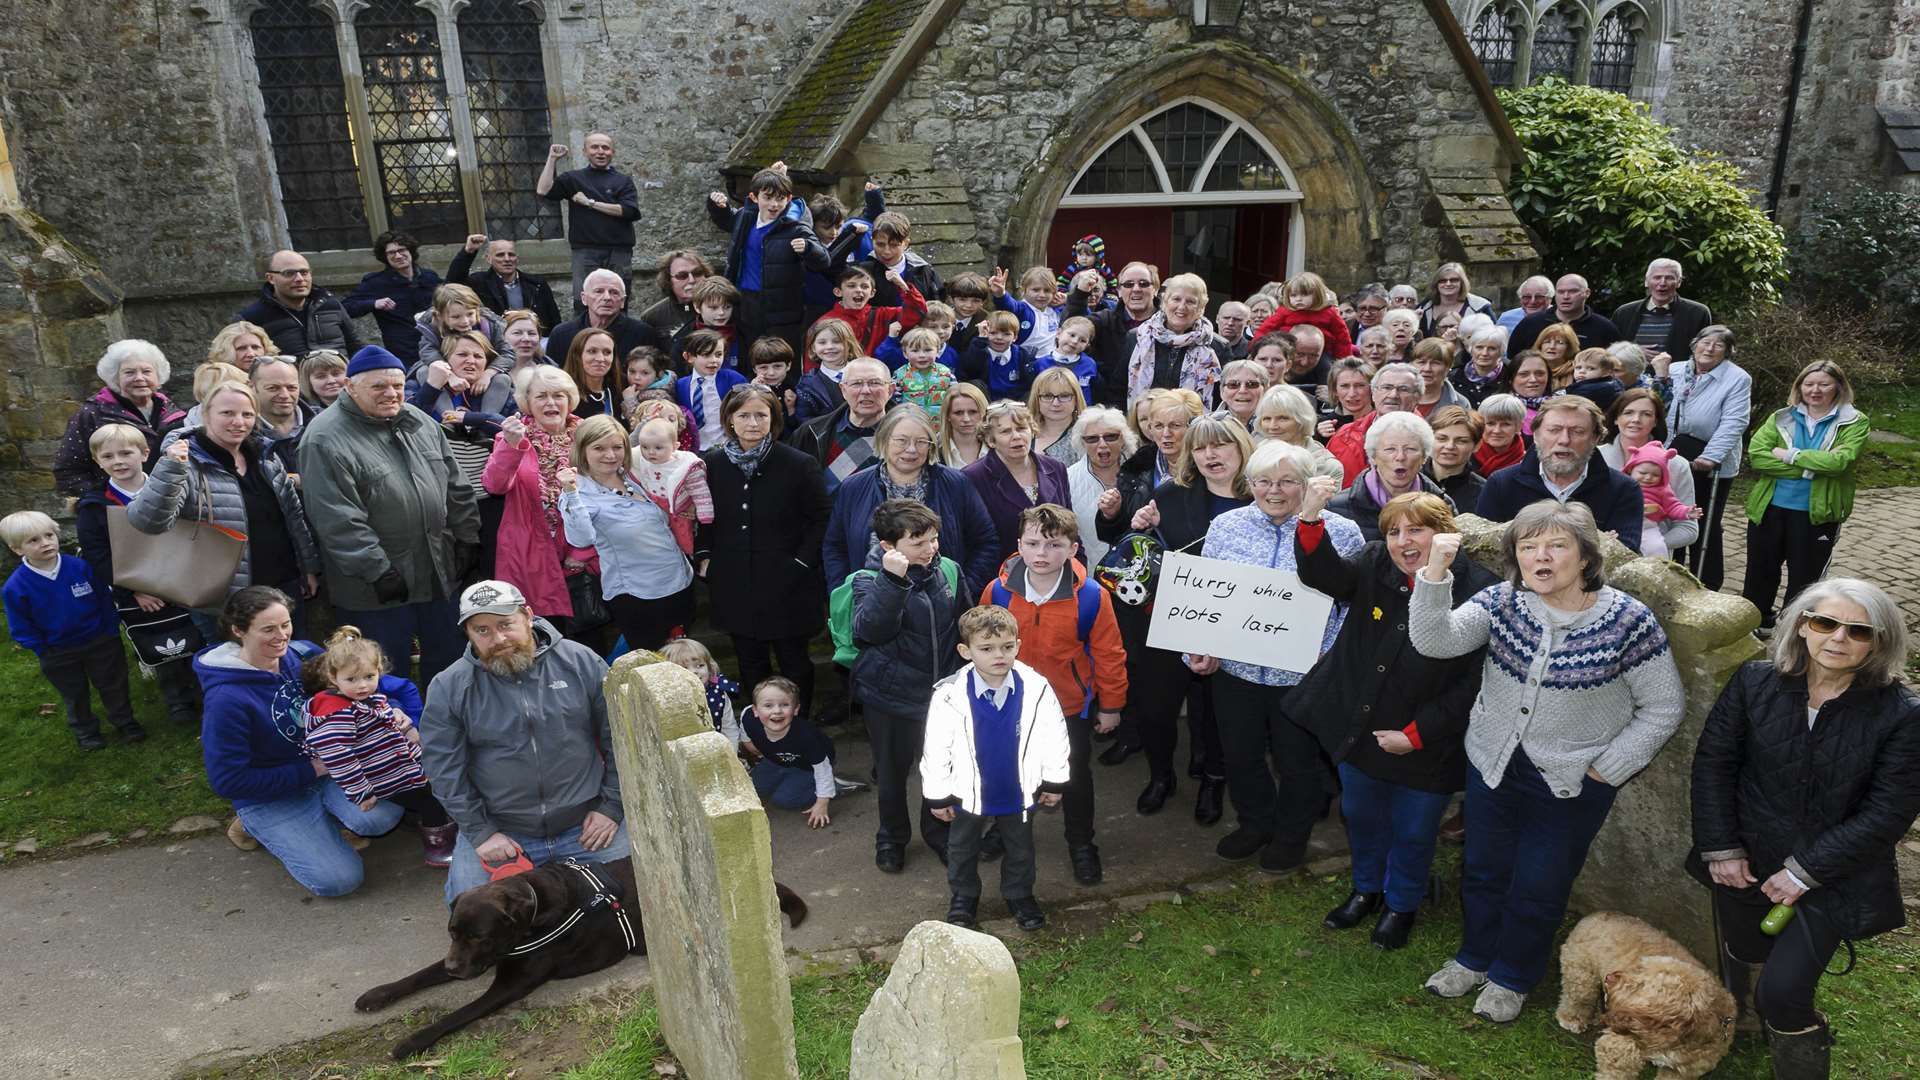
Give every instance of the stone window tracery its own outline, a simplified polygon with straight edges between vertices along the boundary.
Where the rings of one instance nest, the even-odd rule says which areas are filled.
[[[332,23],[323,13],[300,0],[268,0],[250,16],[249,26],[255,45],[260,90],[286,217],[294,246],[311,251],[363,244],[370,236],[346,104],[346,91]]]
[[[1634,73],[1643,21],[1637,9],[1627,5],[1621,5],[1614,8],[1599,21],[1595,29],[1589,83],[1596,87],[1624,94],[1632,94],[1634,87]]]
[[[1516,33],[1514,12],[1503,4],[1495,3],[1486,6],[1474,22],[1469,35],[1473,50],[1489,80],[1496,87],[1509,89],[1515,87],[1518,55],[1518,37]]]
[[[1113,139],[1075,178],[1061,206],[1166,202],[1189,204],[1259,201],[1297,201],[1302,197],[1286,164],[1246,123],[1207,103],[1179,101],[1141,119]]]
[[[1468,0],[1457,8],[1471,48],[1491,84],[1502,89],[1521,87],[1551,77],[1643,98],[1655,92],[1650,83],[1673,8],[1659,0],[1532,0],[1532,6],[1521,6],[1514,0],[1491,0],[1475,8],[1475,0]]]
[[[1548,11],[1541,19],[1532,40],[1531,74],[1534,81],[1553,76],[1572,82],[1581,47],[1579,15],[1567,8],[1559,7]]]

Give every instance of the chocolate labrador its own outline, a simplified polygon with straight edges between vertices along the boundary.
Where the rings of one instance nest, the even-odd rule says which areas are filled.
[[[606,863],[555,863],[468,890],[455,899],[449,921],[450,948],[446,957],[404,978],[371,989],[355,1000],[355,1010],[372,1013],[428,987],[475,977],[495,968],[494,981],[484,994],[397,1043],[390,1052],[396,1061],[422,1052],[443,1037],[522,998],[551,979],[579,977],[612,966],[631,954],[647,953],[630,858]],[[776,883],[779,906],[796,928],[808,916],[807,904],[787,887]]]

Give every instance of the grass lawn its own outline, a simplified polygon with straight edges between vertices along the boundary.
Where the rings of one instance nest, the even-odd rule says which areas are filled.
[[[1856,407],[1868,414],[1874,430],[1894,433],[1915,441],[1911,443],[1870,442],[1859,462],[1859,485],[1864,488],[1920,485],[1920,385],[1866,387],[1857,394]]]
[[[1470,999],[1446,1002],[1421,991],[1421,982],[1457,945],[1458,908],[1449,899],[1427,914],[1409,949],[1389,954],[1371,949],[1362,930],[1337,935],[1318,928],[1319,918],[1346,894],[1343,876],[1256,884],[1129,914],[1101,913],[1088,932],[1016,943],[1023,991],[1020,1031],[1029,1075],[1040,1079],[1138,1076],[1241,1077],[1570,1077],[1592,1073],[1591,1039],[1565,1034],[1552,1020],[1558,989],[1555,977],[1537,990],[1515,1025],[1493,1025],[1472,1017]],[[669,1060],[650,995],[644,993],[501,1017],[430,1051],[435,1076],[599,1080],[656,1075],[655,1064]],[[1856,972],[1823,981],[1821,1002],[1840,1034],[1835,1075],[1883,1078],[1920,1074],[1920,939],[1905,931],[1862,945]],[[809,1078],[845,1078],[853,1028],[886,971],[874,966],[793,981],[800,1074]],[[381,1057],[386,1045],[424,1017],[418,1016],[195,1075],[203,1080],[318,1075],[365,1080],[420,1076],[421,1064],[395,1067]],[[1764,1047],[1743,1037],[1713,1076],[1759,1079],[1771,1075]]]

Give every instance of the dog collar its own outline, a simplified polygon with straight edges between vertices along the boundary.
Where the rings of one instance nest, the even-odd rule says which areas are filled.
[[[610,908],[627,944],[628,952],[637,946],[637,938],[628,913],[613,890],[586,864],[571,858],[562,864],[582,876],[590,891],[587,900],[580,904],[555,928],[538,938],[515,947],[505,955],[515,957],[530,954],[558,940],[583,920],[596,908],[603,906]],[[535,901],[537,913],[537,891]]]

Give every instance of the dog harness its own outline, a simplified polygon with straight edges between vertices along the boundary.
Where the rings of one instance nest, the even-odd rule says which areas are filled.
[[[591,891],[587,900],[578,906],[556,927],[542,936],[511,949],[506,955],[512,957],[523,956],[536,951],[559,939],[582,921],[596,908],[603,906],[610,908],[621,931],[630,953],[638,943],[629,915],[612,889],[586,864],[570,858],[563,865],[582,875]],[[535,898],[537,918],[537,892]]]

